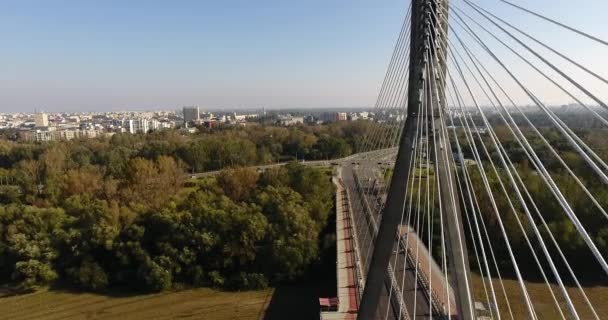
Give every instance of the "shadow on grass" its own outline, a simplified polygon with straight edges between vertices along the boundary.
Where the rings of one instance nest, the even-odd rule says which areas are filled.
[[[286,285],[281,285],[276,288],[263,318],[265,320],[281,320],[285,319],[294,320],[300,320],[318,319],[319,315],[319,306],[318,297],[332,297],[336,295],[335,282],[328,281],[326,282],[304,282]]]

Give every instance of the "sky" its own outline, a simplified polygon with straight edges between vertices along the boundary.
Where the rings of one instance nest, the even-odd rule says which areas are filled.
[[[0,112],[33,111],[84,111],[169,109],[187,105],[198,105],[204,108],[262,108],[368,107],[374,104],[409,2],[405,0],[171,0],[0,0]],[[494,0],[478,0],[482,5],[526,26],[529,32],[538,34],[607,75],[607,48],[583,42],[578,37],[536,21],[526,22],[527,16]],[[606,39],[608,35],[605,20],[608,4],[606,0],[538,0],[532,1],[512,0]],[[559,103],[562,99],[548,88],[539,88],[549,101]]]

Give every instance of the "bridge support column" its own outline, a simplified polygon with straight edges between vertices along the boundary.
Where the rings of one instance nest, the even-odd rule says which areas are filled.
[[[446,69],[446,45],[447,26],[444,21],[438,21],[437,17],[447,13],[448,0],[412,0],[410,52],[410,67],[407,116],[399,145],[396,161],[374,247],[367,276],[357,320],[375,319],[380,295],[385,285],[385,279],[388,266],[397,236],[397,232],[405,206],[405,199],[409,182],[408,171],[416,135],[422,102],[426,95],[427,101],[432,101],[426,108],[441,108],[445,111],[445,82],[437,79],[445,79]],[[474,314],[474,306],[467,281],[469,274],[468,259],[463,231],[458,198],[452,200],[451,195],[455,195],[456,181],[454,177],[454,168],[448,155],[441,153],[437,155],[436,169],[441,181],[440,188],[447,234],[448,264],[452,272],[451,284],[455,292],[459,319],[473,320]],[[425,92],[423,84],[431,76],[439,87]],[[440,64],[430,64],[427,57],[439,56]],[[421,120],[426,123],[434,120],[430,116]],[[453,184],[447,184],[450,178]],[[447,144],[448,152],[452,149]],[[430,109],[426,113],[431,115]],[[462,237],[458,238],[459,233]]]

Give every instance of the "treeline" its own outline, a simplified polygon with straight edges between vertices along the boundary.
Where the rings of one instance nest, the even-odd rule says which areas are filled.
[[[347,156],[355,146],[355,133],[367,125],[358,123],[308,128],[253,127],[225,129],[188,136],[169,131],[145,135],[116,135],[109,139],[93,139],[37,144],[0,140],[0,282],[17,284],[25,289],[60,281],[95,290],[117,286],[140,290],[157,291],[179,284],[239,289],[264,287],[272,282],[295,279],[319,257],[322,232],[333,207],[333,187],[330,176],[318,170],[291,163],[284,167],[259,173],[241,166],[289,160],[289,153],[297,149],[299,158],[313,159],[326,150],[331,157]],[[190,179],[186,172],[224,169],[218,176],[197,180]]]
[[[0,194],[0,202],[7,203],[21,202],[40,205],[44,202],[50,205],[58,203],[61,198],[84,191],[102,193],[108,198],[120,197],[131,199],[130,193],[146,198],[144,202],[162,202],[164,196],[144,195],[132,191],[144,186],[137,172],[156,172],[167,177],[181,178],[169,171],[181,169],[187,172],[201,172],[218,170],[229,167],[276,163],[298,159],[313,160],[345,157],[358,150],[363,142],[361,138],[367,130],[376,125],[368,121],[356,121],[317,126],[277,127],[256,125],[215,129],[207,132],[205,128],[198,134],[186,135],[170,130],[143,135],[117,134],[109,138],[87,139],[48,143],[21,143],[0,139],[0,180],[7,178],[23,192],[25,197],[18,196],[17,189],[6,188]],[[162,181],[169,189],[179,185],[179,181]],[[95,181],[95,183],[84,183],[80,181]],[[175,190],[167,189],[168,193]]]
[[[0,207],[0,279],[4,282],[17,283],[23,288],[49,284],[59,279],[87,289],[98,290],[111,286],[127,287],[131,290],[159,291],[180,284],[195,286],[210,286],[234,289],[266,287],[269,282],[288,280],[298,277],[319,256],[319,236],[326,223],[333,207],[333,187],[329,176],[318,170],[292,163],[284,167],[259,174],[254,170],[245,168],[227,169],[217,177],[187,183],[187,187],[167,198],[167,202],[161,205],[157,202],[149,205],[145,203],[148,191],[159,197],[165,189],[160,179],[137,192],[132,202],[107,198],[91,190],[69,196],[57,206],[36,207],[28,205],[12,204]],[[156,164],[145,169],[155,171]],[[151,177],[138,176],[144,180]]]
[[[544,226],[543,222],[536,213],[537,208],[565,256],[583,280],[592,280],[602,273],[600,266],[574,225],[535,167],[528,159],[524,151],[505,125],[495,125],[494,130],[516,167],[533,201],[530,201],[524,192],[525,204],[520,201],[515,190],[512,186],[507,172],[501,164],[497,151],[487,134],[482,135],[483,142],[488,148],[490,156],[481,153],[484,168],[493,192],[493,197],[501,216],[513,250],[516,254],[519,266],[526,275],[541,276],[524,234],[528,237],[537,255],[543,256],[539,242],[532,229],[532,222],[538,227],[558,267],[565,273],[569,272],[563,263]],[[588,196],[545,144],[527,127],[523,127],[522,131],[528,138],[529,142],[569,204],[573,212],[583,225],[603,256],[608,256],[608,225],[605,214],[595,206]],[[588,189],[602,208],[608,208],[608,189],[605,184],[574,148],[555,128],[539,127],[543,135],[568,166]],[[478,167],[473,165],[468,167],[475,193],[499,264],[505,272],[513,272],[511,262],[498,220],[488,194],[483,187],[483,183]],[[608,159],[608,129],[595,129],[591,130],[580,128],[575,131],[600,158]],[[473,158],[471,146],[464,142],[466,138],[462,135],[460,141],[466,158]],[[499,180],[503,182],[507,193],[513,202],[516,213],[512,209],[506,194],[502,190]],[[524,204],[528,207],[534,219],[531,223],[524,212]],[[471,211],[469,200],[461,200],[461,208],[467,207]],[[498,173],[492,169],[490,159],[497,165]],[[482,141],[475,137],[478,148]],[[466,190],[466,186],[462,180],[461,187]],[[517,218],[523,223],[521,228],[518,222]],[[475,261],[475,257],[471,256],[471,261]],[[465,221],[465,229],[469,227]],[[469,236],[476,232],[468,232]],[[478,267],[472,263],[473,269]]]
[[[364,133],[378,124],[368,121],[355,121],[353,122],[340,122],[326,125],[283,127],[267,126],[252,124],[245,126],[210,129],[200,128],[199,134],[183,135],[177,131],[168,130],[146,134],[117,134],[108,139],[91,139],[58,144],[67,146],[70,150],[70,155],[78,165],[94,164],[106,166],[111,174],[125,174],[125,160],[136,156],[151,160],[163,155],[182,160],[189,171],[201,172],[221,169],[226,166],[261,164],[299,159],[310,160],[332,159],[347,156],[361,148]],[[19,161],[39,159],[42,153],[48,149],[48,144],[11,143],[0,137],[0,168],[10,168]],[[17,139],[17,134],[9,135]]]

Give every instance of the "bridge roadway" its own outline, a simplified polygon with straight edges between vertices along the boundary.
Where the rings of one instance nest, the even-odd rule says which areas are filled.
[[[399,230],[402,236],[399,246],[399,252],[391,258],[395,279],[402,289],[401,295],[407,315],[402,315],[402,319],[419,319],[440,318],[440,314],[447,314],[448,304],[450,307],[450,314],[455,315],[453,295],[450,288],[450,304],[447,303],[447,298],[445,280],[440,269],[433,260],[429,260],[428,251],[413,230],[404,226]],[[367,260],[371,255],[371,235],[374,231],[374,224],[379,224],[378,210],[372,210],[379,205],[379,199],[385,197],[383,193],[371,193],[366,196],[362,196],[366,192],[360,192],[361,186],[358,186],[356,175],[357,168],[361,162],[356,160],[352,162],[342,161],[342,175],[343,183],[349,191],[351,206],[355,222],[361,224],[356,226],[361,254],[360,268],[366,269],[362,266],[367,266]],[[388,288],[382,295],[378,310],[386,310],[389,303]],[[399,315],[399,301],[393,297],[391,304],[392,314]],[[380,178],[379,174],[371,174],[378,177],[364,176],[358,179],[362,180]],[[365,170],[360,173],[369,175],[371,171]],[[430,297],[429,295],[429,282],[432,288]],[[434,310],[431,317],[431,306]],[[387,289],[390,284],[387,279]],[[407,251],[405,238],[407,240]],[[386,314],[382,314],[382,319]]]

